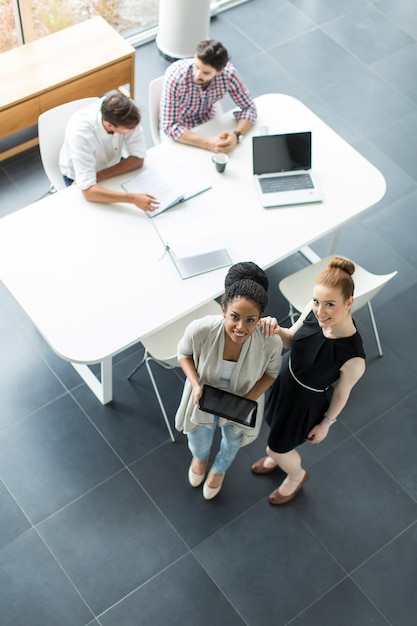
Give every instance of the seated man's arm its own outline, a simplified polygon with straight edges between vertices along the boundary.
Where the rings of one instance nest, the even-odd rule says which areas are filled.
[[[228,87],[229,94],[239,109],[233,113],[237,121],[246,120],[251,126],[256,122],[257,116],[256,106],[250,93],[237,70],[232,65],[230,72]]]
[[[184,131],[186,127],[180,123],[180,113],[181,109],[179,101],[180,100],[179,85],[180,75],[177,76],[177,72],[173,72],[169,67],[164,78],[161,94],[159,112],[159,123],[160,133],[174,140],[178,139]]]
[[[246,134],[251,128],[253,124],[247,120],[243,119],[238,121],[236,127],[233,131],[225,132],[219,134],[216,138],[215,148],[215,152],[222,152],[226,153],[230,152],[238,145],[239,141],[238,135],[235,131],[238,131],[242,136]]]
[[[228,64],[215,80],[219,82],[219,94],[227,91],[240,109],[233,114],[237,120],[235,128],[215,136],[205,137],[198,134],[185,124],[185,113],[189,114],[193,107],[193,102],[191,94],[193,87],[190,67],[186,73],[184,66],[178,65],[166,74],[161,98],[160,115],[161,128],[164,133],[176,141],[215,152],[222,152],[227,153],[233,150],[238,144],[238,135],[233,131],[237,131],[242,135],[249,131],[256,120],[256,108],[248,89],[244,84],[237,71],[232,65]]]
[[[216,146],[218,138],[217,136],[211,137],[204,137],[193,132],[192,130],[186,129],[178,139],[178,142],[212,151],[212,152],[216,152]]]
[[[157,208],[158,202],[156,198],[147,194],[136,194],[120,191],[113,191],[98,184],[98,182],[108,179],[113,176],[135,170],[143,166],[144,158],[135,156],[129,156],[118,163],[114,165],[96,172],[96,162],[94,156],[88,148],[88,139],[83,137],[78,136],[72,143],[71,148],[75,172],[75,181],[87,200],[93,202],[110,203],[119,202],[132,204],[145,211],[152,211]]]
[[[123,159],[118,163],[107,168],[105,168],[97,172],[96,176],[97,182],[100,182],[109,179],[109,178],[142,168],[144,163],[144,158],[140,158],[135,156],[130,156]]]
[[[238,137],[234,131],[238,131],[243,136],[251,129],[257,118],[256,106],[248,89],[236,69],[230,64],[224,70],[228,85],[228,93],[239,109],[233,112],[233,114],[237,121],[236,128],[229,132],[222,134],[219,138],[216,151],[225,152],[229,152],[237,146],[238,142]]]
[[[136,170],[142,167],[144,162],[144,158],[130,156],[123,159],[118,163],[110,167],[97,172],[90,172],[90,179],[84,174],[79,185],[85,198],[89,201],[94,202],[109,203],[120,202],[132,204],[145,211],[152,211],[156,209],[158,205],[157,199],[153,196],[148,194],[139,194],[129,193],[122,191],[114,191],[102,186],[98,183],[114,176]]]
[[[198,134],[184,124],[182,120],[182,107],[180,106],[181,96],[181,88],[172,76],[168,76],[165,80],[161,98],[160,113],[160,128],[163,133],[175,141],[214,152],[227,152],[235,147],[235,143],[228,149],[219,149],[218,144],[225,140],[224,134],[206,137]],[[246,130],[246,124],[244,119],[241,123],[242,129],[238,129],[243,135]],[[249,129],[252,124],[247,124]],[[237,138],[235,134],[236,142],[237,144]]]
[[[88,188],[81,191],[87,200],[92,202],[111,203],[119,202],[132,204],[143,210],[152,212],[154,210],[159,206],[156,198],[147,194],[138,194],[123,192],[113,191],[97,184],[93,184]]]

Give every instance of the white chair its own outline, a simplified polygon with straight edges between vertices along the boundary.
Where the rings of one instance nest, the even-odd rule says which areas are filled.
[[[145,349],[144,355],[142,360],[130,373],[127,377],[128,381],[142,365],[145,364],[156,396],[172,441],[175,442],[175,440],[162,399],[150,366],[150,361],[154,361],[166,369],[174,369],[179,366],[176,354],[178,341],[181,339],[188,324],[192,321],[207,315],[217,315],[221,313],[221,307],[216,301],[211,301],[196,310],[172,323],[150,336],[143,339],[142,343]],[[177,372],[175,372],[182,382],[183,380]]]
[[[38,131],[40,154],[43,167],[51,185],[50,193],[66,188],[59,167],[59,153],[64,140],[66,126],[69,119],[73,113],[95,101],[97,97],[90,97],[72,101],[53,108],[41,114],[38,119]]]
[[[296,312],[301,313],[307,305],[312,296],[314,286],[317,276],[326,268],[333,257],[342,255],[331,255],[322,259],[318,262],[308,266],[281,280],[279,284],[279,289],[289,303],[289,312],[287,317],[294,323],[296,318]],[[355,262],[355,272],[353,278],[355,284],[354,299],[354,303],[352,310],[356,311],[367,304],[376,341],[379,355],[382,356],[382,349],[371,303],[371,299],[397,274],[397,270],[387,275],[377,275],[369,272]]]
[[[160,76],[150,82],[149,86],[148,99],[150,129],[152,138],[154,145],[161,143],[161,140],[159,124],[159,112],[164,76]],[[216,103],[216,117],[222,114],[223,110],[220,101]]]
[[[159,112],[164,76],[160,76],[150,82],[149,86],[148,99],[150,129],[152,138],[155,145],[161,143],[159,128]]]

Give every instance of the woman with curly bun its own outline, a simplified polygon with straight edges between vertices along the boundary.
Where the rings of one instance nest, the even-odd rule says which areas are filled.
[[[209,501],[219,493],[227,470],[233,461],[239,449],[255,440],[262,424],[264,395],[278,375],[281,363],[282,341],[275,335],[272,342],[261,331],[259,323],[268,301],[268,279],[264,271],[253,262],[240,262],[230,268],[225,279],[225,290],[222,300],[222,314],[207,316],[190,323],[178,345],[178,360],[186,376],[184,390],[176,416],[176,427],[187,435],[192,458],[188,473],[189,484],[198,488],[203,482],[203,497]],[[204,383],[259,402],[255,428],[249,428],[200,410],[199,403]],[[214,435],[218,425],[221,430],[221,444],[213,464],[204,482]]]
[[[270,504],[284,504],[292,500],[309,478],[308,472],[303,469],[300,456],[295,448],[306,441],[317,444],[323,441],[347,402],[351,391],[365,371],[365,355],[361,339],[351,315],[354,287],[352,276],[355,270],[354,264],[346,259],[335,257],[317,278],[311,301],[295,324],[290,328],[281,328],[275,318],[267,317],[260,322],[265,336],[278,335],[282,340],[284,348],[290,350],[284,357],[280,375],[271,389],[267,402],[265,416],[271,428],[268,440],[267,455],[253,464],[252,471],[256,474],[268,474],[278,466],[287,474],[284,481],[269,497]],[[334,385],[334,390],[330,400],[329,391]]]

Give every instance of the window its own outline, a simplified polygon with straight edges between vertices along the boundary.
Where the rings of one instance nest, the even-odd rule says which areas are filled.
[[[101,16],[122,35],[128,39],[135,47],[154,38],[157,31],[159,7],[159,0],[0,0],[0,52],[8,50],[21,44],[29,42],[85,20],[97,15]],[[212,0],[212,14],[249,0]]]
[[[83,21],[95,16],[100,15],[121,34],[127,37],[145,31],[151,27],[156,27],[158,19],[159,0],[11,0],[0,0],[0,51],[6,51],[20,44],[29,42]]]
[[[20,43],[17,30],[15,17],[14,4],[12,0],[0,0],[0,52],[5,51],[17,46]]]

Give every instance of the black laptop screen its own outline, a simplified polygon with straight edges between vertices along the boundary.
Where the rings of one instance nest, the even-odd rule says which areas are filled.
[[[304,169],[309,170],[311,167],[311,131],[305,132],[274,135],[256,136],[253,137],[253,173],[258,175]]]

